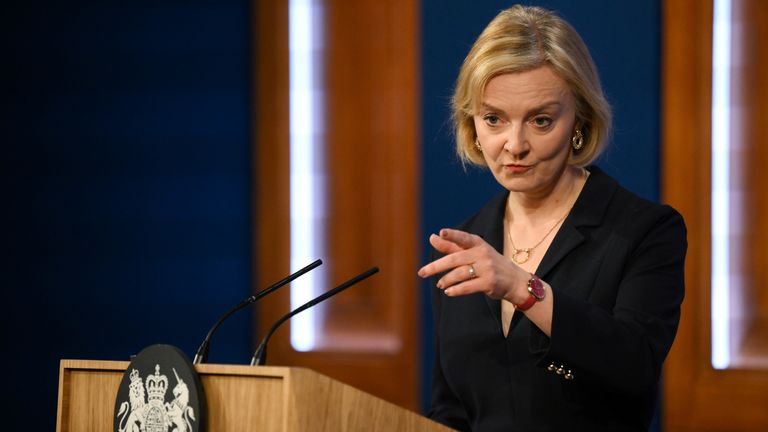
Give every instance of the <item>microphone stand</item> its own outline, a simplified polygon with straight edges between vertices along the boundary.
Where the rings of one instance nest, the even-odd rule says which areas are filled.
[[[280,325],[297,314],[333,296],[380,271],[378,267],[373,267],[368,270],[358,275],[336,287],[322,294],[316,298],[304,304],[280,318],[270,329],[264,337],[254,353],[251,362],[252,366],[264,365],[266,362],[267,348],[267,344],[271,336]]]
[[[207,362],[210,343],[212,336],[222,323],[233,314],[238,311],[255,302],[306,273],[322,264],[322,260],[318,259],[305,267],[273,284],[260,292],[247,298],[221,316],[211,328],[197,351],[192,364],[195,365]]]

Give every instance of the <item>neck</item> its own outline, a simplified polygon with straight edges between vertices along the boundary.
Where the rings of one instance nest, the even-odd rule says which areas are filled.
[[[507,202],[507,217],[509,222],[516,224],[521,223],[534,226],[547,223],[560,218],[570,209],[585,181],[585,171],[581,168],[567,165],[557,179],[545,188],[536,191],[526,192],[510,192]]]

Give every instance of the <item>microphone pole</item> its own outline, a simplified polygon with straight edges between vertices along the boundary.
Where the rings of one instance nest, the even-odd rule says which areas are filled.
[[[360,274],[332,289],[324,293],[285,315],[276,322],[270,329],[264,337],[254,353],[251,362],[252,366],[264,365],[266,361],[266,349],[268,341],[271,336],[280,325],[297,314],[333,296],[346,289],[371,276],[379,271],[379,267],[373,267],[368,270]]]
[[[263,297],[271,293],[322,264],[322,260],[319,259],[257,293],[247,298],[233,308],[228,311],[220,317],[209,331],[204,340],[197,351],[193,361],[193,365],[199,364],[207,362],[207,360],[211,338],[214,333],[223,322],[233,314],[247,306],[254,303]]]

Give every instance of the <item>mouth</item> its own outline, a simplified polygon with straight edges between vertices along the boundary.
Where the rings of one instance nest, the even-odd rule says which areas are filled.
[[[506,164],[505,166],[505,170],[510,173],[513,174],[521,174],[525,173],[529,171],[533,168],[533,165],[510,164]]]

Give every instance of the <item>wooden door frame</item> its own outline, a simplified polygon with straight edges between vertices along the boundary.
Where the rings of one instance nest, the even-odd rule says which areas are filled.
[[[360,335],[386,340],[373,349],[349,347],[322,351],[298,352],[291,347],[289,336],[290,321],[274,335],[269,346],[269,364],[307,367],[415,411],[419,408],[418,387],[419,282],[416,273],[420,247],[418,170],[420,165],[419,118],[419,3],[415,0],[363,0],[351,3],[340,0],[326,0],[322,2],[326,29],[324,37],[326,130],[325,135],[328,170],[328,255],[323,257],[331,284],[341,281],[376,264],[382,271],[360,287],[347,291],[330,305],[333,331],[348,329],[358,331],[350,340],[361,341]],[[254,170],[253,200],[254,292],[289,274],[290,244],[288,0],[255,0],[252,7],[254,90],[253,166]],[[289,291],[286,287],[259,303],[255,325],[257,340],[289,307]]]
[[[711,365],[710,291],[711,257],[710,209],[712,54],[712,1],[686,0],[664,0],[663,5],[662,120],[662,199],[681,211],[687,224],[689,245],[686,266],[686,293],[678,335],[666,364],[664,374],[663,421],[664,431],[734,431],[763,430],[768,426],[768,371],[735,369],[715,370]]]

